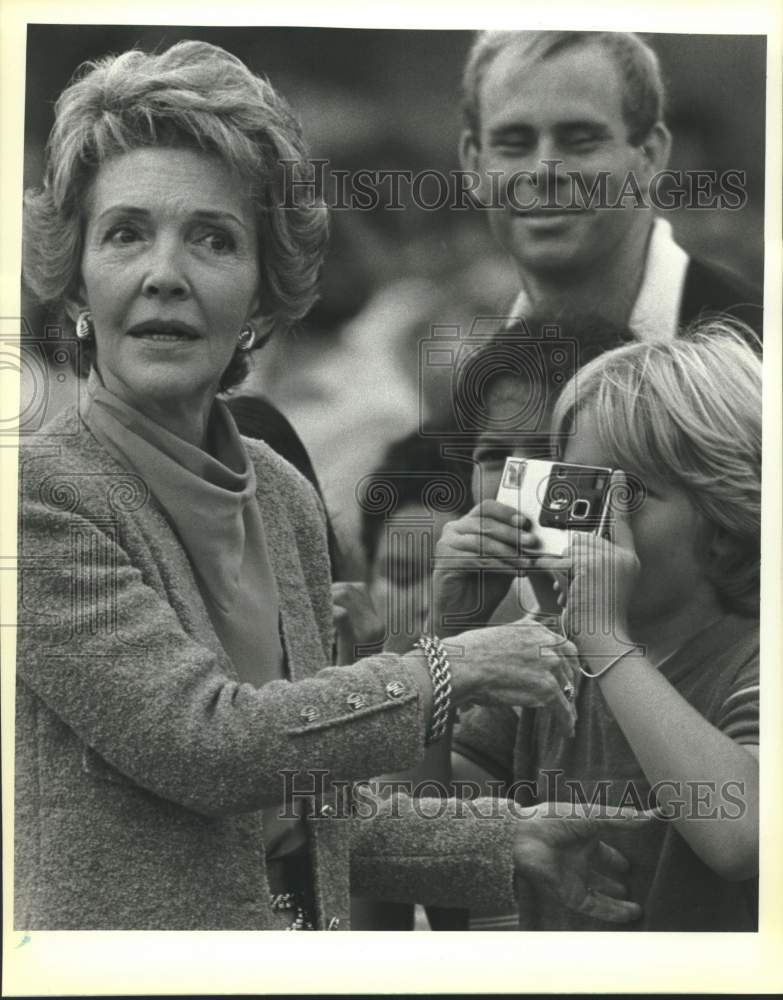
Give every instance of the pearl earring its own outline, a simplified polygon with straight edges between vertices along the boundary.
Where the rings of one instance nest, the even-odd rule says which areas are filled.
[[[238,338],[238,349],[244,352],[250,351],[254,347],[256,340],[256,331],[250,323],[246,323],[240,331]]]

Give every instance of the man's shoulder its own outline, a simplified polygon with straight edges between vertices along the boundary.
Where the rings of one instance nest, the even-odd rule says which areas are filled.
[[[735,272],[717,263],[691,256],[686,272],[680,311],[680,325],[685,326],[710,316],[729,315],[747,324],[761,337],[763,333],[763,293]]]

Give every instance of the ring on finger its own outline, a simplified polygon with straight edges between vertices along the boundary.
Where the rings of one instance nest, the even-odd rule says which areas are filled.
[[[567,701],[572,702],[575,696],[575,691],[574,686],[570,683],[566,683],[563,689],[563,693]]]

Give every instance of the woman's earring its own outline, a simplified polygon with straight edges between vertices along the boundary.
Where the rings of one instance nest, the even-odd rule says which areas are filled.
[[[82,310],[78,315],[76,322],[76,335],[79,340],[84,341],[90,338],[94,333],[91,313],[86,310]]]
[[[244,352],[250,351],[254,347],[256,340],[256,331],[250,323],[246,323],[240,331],[238,338],[238,349]]]

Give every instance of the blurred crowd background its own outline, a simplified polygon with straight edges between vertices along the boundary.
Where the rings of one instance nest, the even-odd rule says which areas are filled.
[[[425,210],[408,203],[403,210],[333,211],[331,245],[323,275],[322,299],[297,332],[258,353],[251,388],[266,395],[288,416],[310,451],[344,555],[343,577],[363,574],[356,485],[381,462],[387,447],[448,407],[448,374],[430,384],[420,369],[420,345],[437,325],[469,329],[474,317],[503,315],[517,291],[513,268],[493,245],[480,211]],[[462,67],[472,39],[470,32],[293,28],[230,28],[31,25],[27,42],[25,188],[40,184],[45,140],[53,120],[53,103],[81,62],[135,46],[157,50],[185,38],[198,38],[223,46],[272,81],[301,120],[313,157],[326,159],[334,170],[456,170],[460,128],[459,91]],[[671,168],[746,171],[748,202],[740,211],[684,210],[668,214],[679,242],[689,251],[731,267],[756,286],[762,285],[765,109],[765,40],[761,36],[645,35],[660,56],[669,95],[667,120],[674,136]],[[52,321],[23,288],[23,312],[33,339]],[[63,379],[50,392],[49,411],[69,396]]]

